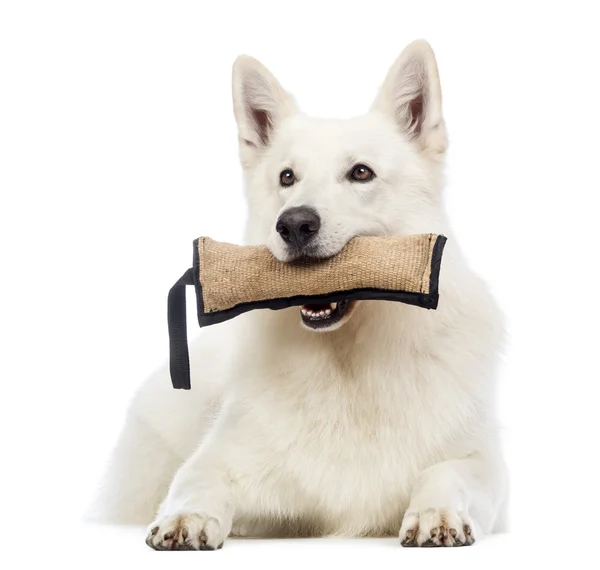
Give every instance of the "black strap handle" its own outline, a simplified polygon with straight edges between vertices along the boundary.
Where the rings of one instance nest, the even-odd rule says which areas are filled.
[[[186,285],[193,285],[193,269],[189,268],[171,289],[168,296],[168,323],[170,350],[170,374],[174,389],[184,389],[189,390],[191,386],[190,377],[190,368],[187,336]]]

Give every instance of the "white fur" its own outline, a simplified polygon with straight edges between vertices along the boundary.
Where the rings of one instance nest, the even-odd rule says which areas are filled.
[[[136,396],[98,504],[105,519],[124,522],[151,522],[148,543],[155,548],[217,548],[230,533],[245,535],[397,535],[410,544],[469,542],[501,527],[507,496],[505,473],[499,447],[494,402],[497,359],[503,336],[502,318],[484,284],[467,267],[441,206],[442,167],[447,138],[441,112],[441,94],[434,54],[422,40],[407,47],[394,64],[369,114],[348,120],[322,120],[303,116],[290,96],[260,63],[243,55],[234,64],[233,89],[250,213],[246,242],[267,244],[280,260],[290,257],[274,228],[278,215],[289,206],[311,205],[323,218],[318,247],[326,255],[336,254],[353,235],[398,235],[433,232],[449,236],[441,271],[439,309],[432,311],[389,302],[361,302],[339,330],[316,334],[300,326],[300,310],[256,311],[206,330],[192,350],[192,392],[173,391],[165,368],[149,379]],[[364,184],[349,181],[346,174],[355,163],[365,163],[375,171],[376,179]],[[279,172],[292,167],[299,181],[288,189],[279,186]]]

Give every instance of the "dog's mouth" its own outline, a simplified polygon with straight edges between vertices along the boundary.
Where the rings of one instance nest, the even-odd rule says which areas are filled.
[[[301,319],[304,326],[312,330],[333,330],[338,328],[350,318],[357,301],[343,300],[336,303],[315,303],[303,305],[300,308]]]

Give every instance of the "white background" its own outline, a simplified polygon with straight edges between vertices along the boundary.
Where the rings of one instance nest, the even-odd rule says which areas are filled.
[[[0,562],[14,558],[11,567],[53,560],[65,566],[226,567],[242,564],[269,566],[498,567],[585,559],[598,536],[598,380],[597,223],[600,191],[597,173],[600,120],[600,44],[592,2],[339,2],[44,2],[6,1],[0,6],[0,317],[1,337]],[[159,554],[146,549],[143,530],[88,526],[81,521],[134,390],[167,356],[166,297],[169,287],[191,263],[191,241],[200,234],[239,243],[245,214],[230,91],[231,63],[240,52],[254,55],[269,67],[309,114],[340,117],[360,114],[367,109],[388,68],[405,44],[420,36],[430,40],[438,56],[450,142],[445,198],[458,236],[473,267],[490,282],[508,317],[511,341],[505,360],[499,396],[507,457],[512,470],[512,533],[489,538],[468,549],[401,549],[395,540],[231,541],[218,553]]]

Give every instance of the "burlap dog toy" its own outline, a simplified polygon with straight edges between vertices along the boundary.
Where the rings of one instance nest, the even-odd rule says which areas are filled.
[[[185,285],[194,285],[196,293],[198,320],[201,327],[223,322],[251,310],[265,308],[276,310],[296,306],[301,306],[301,319],[312,328],[325,328],[341,318],[353,300],[376,300],[397,301],[429,309],[436,309],[438,301],[438,281],[442,254],[446,238],[435,233],[400,237],[358,237],[353,239],[335,256],[324,260],[304,259],[289,263],[278,261],[265,246],[240,246],[218,242],[204,236],[194,241],[194,263],[171,289],[168,301],[168,314],[170,345],[170,371],[174,388],[190,389],[190,378],[186,320]]]

